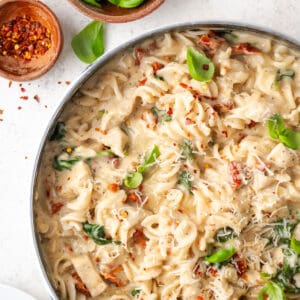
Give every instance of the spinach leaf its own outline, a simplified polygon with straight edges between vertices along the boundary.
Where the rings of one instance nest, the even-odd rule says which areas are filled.
[[[81,160],[81,157],[76,157],[68,159],[60,159],[57,155],[54,159],[53,165],[54,169],[58,170],[59,171],[67,170],[71,169],[74,164]]]
[[[275,139],[279,139],[280,142],[287,147],[295,150],[300,149],[300,133],[292,130],[290,129],[286,129],[285,126],[284,121],[281,115],[277,114],[275,114],[267,121],[268,131],[270,136]]]
[[[100,2],[100,0],[83,0],[83,2],[84,2],[97,7],[101,7]]]
[[[300,241],[298,240],[294,237],[292,237],[290,243],[290,248],[294,250],[296,252],[294,253],[300,254]]]
[[[143,180],[143,176],[142,173],[148,168],[150,164],[154,163],[156,159],[160,156],[160,152],[158,147],[156,144],[148,157],[143,164],[139,166],[136,172],[132,172],[128,174],[125,178],[124,183],[126,187],[132,188],[136,188],[141,184]]]
[[[110,239],[106,239],[105,237],[104,226],[99,225],[95,224],[91,224],[87,222],[83,222],[82,225],[84,231],[96,244],[101,245],[105,245],[113,243],[119,245],[122,243],[119,241],[114,241]]]
[[[193,149],[191,143],[188,141],[183,141],[185,142],[181,144],[180,147],[182,151],[181,154],[181,160],[193,159],[195,156],[194,152],[193,154]]]
[[[184,186],[190,194],[191,192],[191,177],[189,172],[185,170],[183,171],[179,174],[178,180],[178,184],[180,184]]]
[[[120,7],[125,8],[132,8],[137,7],[142,4],[145,0],[107,0],[111,3]]]
[[[57,123],[51,136],[50,137],[50,141],[58,141],[62,140],[65,136],[66,133],[65,124],[64,122],[57,122]]]
[[[167,114],[165,110],[160,110],[156,107],[155,106],[151,108],[151,112],[156,119],[160,122],[168,122],[172,120],[172,116],[168,114]]]
[[[131,295],[134,296],[138,295],[141,291],[141,289],[135,289],[131,291]]]
[[[205,257],[205,261],[211,263],[220,263],[224,262],[228,260],[236,253],[236,249],[232,247],[231,248],[227,248],[221,249],[212,254],[213,255],[207,256]]]
[[[214,65],[211,61],[210,59],[200,53],[196,50],[194,48],[190,47],[187,51],[187,62],[190,75],[196,80],[201,82],[205,82],[210,81],[213,77],[215,69]]]
[[[233,238],[237,237],[237,235],[231,227],[224,227],[224,228],[219,229],[214,238],[216,242],[224,243]]]
[[[273,242],[276,242],[280,244],[289,244],[290,239],[292,235],[292,231],[293,231],[297,224],[295,221],[290,220],[286,218],[281,218],[277,220],[276,219],[273,229],[274,233]]]
[[[286,297],[281,287],[276,283],[272,281],[268,281],[265,285],[261,290],[258,296],[258,300],[265,300],[267,295],[267,299],[270,300],[285,300],[286,298]]]
[[[89,64],[93,62],[100,56],[104,53],[104,28],[102,23],[97,21],[92,21],[81,31],[77,35],[73,37],[71,44],[73,50],[79,59],[84,62]]]

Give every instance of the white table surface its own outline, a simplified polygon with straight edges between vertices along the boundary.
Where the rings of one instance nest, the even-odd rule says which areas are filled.
[[[29,210],[31,175],[40,140],[47,125],[68,87],[65,82],[74,80],[86,66],[75,57],[70,46],[70,41],[73,35],[81,29],[90,20],[80,14],[64,0],[44,0],[53,10],[57,14],[62,26],[64,37],[64,46],[61,56],[52,70],[40,79],[27,83],[22,83],[27,92],[22,93],[18,82],[13,82],[10,88],[8,80],[0,78],[0,109],[4,110],[0,123],[0,282],[17,287],[39,299],[49,299],[36,263],[30,232]],[[129,39],[149,30],[170,24],[176,24],[189,21],[226,21],[244,23],[269,29],[286,35],[300,42],[300,0],[167,0],[157,11],[140,20],[125,24],[110,24],[106,26],[106,49],[110,49]],[[40,97],[40,104],[33,99],[36,94]],[[27,101],[21,100],[20,96],[29,96]]]

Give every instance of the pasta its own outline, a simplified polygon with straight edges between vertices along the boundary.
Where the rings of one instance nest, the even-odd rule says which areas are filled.
[[[300,181],[299,152],[271,137],[268,131],[268,119],[279,115],[288,128],[299,126],[300,99],[299,72],[300,56],[298,52],[268,38],[246,32],[208,32],[200,30],[187,30],[182,32],[171,32],[148,40],[114,59],[84,85],[77,96],[69,103],[45,148],[39,173],[39,186],[35,202],[36,222],[51,281],[61,299],[133,299],[148,300],[161,299],[212,300],[257,299],[258,295],[267,296],[268,285],[276,285],[291,299],[299,298],[300,291],[300,260],[295,243],[300,240]],[[198,81],[191,76],[187,63],[186,53],[190,46],[211,59],[216,72],[210,81]]]

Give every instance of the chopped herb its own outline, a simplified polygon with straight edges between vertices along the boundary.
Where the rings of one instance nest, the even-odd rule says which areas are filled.
[[[295,221],[292,221],[286,218],[281,218],[277,220],[276,219],[273,229],[274,233],[273,242],[281,244],[289,244],[290,238],[291,240],[292,233],[297,224]]]
[[[134,296],[138,295],[141,291],[141,289],[135,289],[131,291],[131,295]]]
[[[100,118],[105,114],[105,110],[101,110],[99,111],[98,112],[98,117],[100,117]]]
[[[207,256],[205,257],[205,261],[211,263],[221,263],[227,261],[236,253],[236,249],[232,247],[231,248],[227,248],[221,249],[212,254],[213,255]]]
[[[276,283],[272,281],[268,281],[265,285],[261,290],[258,296],[258,300],[266,300],[264,299],[273,300],[285,300],[286,298],[286,297],[281,287]]]
[[[300,254],[300,241],[298,240],[294,237],[292,237],[290,243],[291,250],[292,249],[296,252],[294,253]]]
[[[224,228],[219,229],[214,238],[216,242],[224,243],[233,238],[237,237],[237,235],[231,227],[224,227]]]
[[[97,7],[101,7],[100,2],[100,0],[83,0],[84,2]]]
[[[294,70],[288,69],[281,69],[277,71],[275,79],[271,87],[275,90],[278,90],[279,86],[279,81],[283,80],[286,77],[290,77],[288,78],[294,79],[295,74]]]
[[[191,193],[191,177],[189,172],[185,170],[183,171],[179,174],[178,180],[178,184],[180,184],[184,186],[187,190],[188,191]]]
[[[227,30],[218,30],[214,32],[218,33],[216,34],[220,36],[221,36],[227,40],[228,42],[232,43],[236,43],[238,40],[238,36],[235,34],[231,32],[233,31]]]
[[[113,243],[114,244],[120,245],[122,243],[119,241],[114,241],[110,239],[106,239],[105,237],[104,226],[99,225],[95,224],[91,224],[87,222],[83,222],[82,225],[84,231],[96,244],[101,245],[105,245]]]
[[[185,142],[181,144],[180,147],[182,151],[181,154],[181,160],[193,159],[195,156],[195,154],[193,152],[192,146],[190,142],[188,141],[183,141]]]
[[[57,123],[52,134],[50,138],[50,141],[55,141],[53,140],[57,141],[62,140],[65,136],[66,133],[65,124],[64,122],[57,122]]]
[[[214,65],[211,61],[211,60],[193,48],[189,47],[187,51],[187,62],[190,75],[196,80],[201,82],[205,82],[210,81],[213,77],[215,69]]]
[[[59,158],[57,155],[54,159],[53,167],[57,170],[60,171],[67,170],[71,169],[73,165],[77,163],[77,162],[81,160],[81,157],[76,157],[68,159],[59,159]]]
[[[164,81],[164,78],[161,76],[156,75],[158,74],[154,74],[154,78],[155,78],[159,80]]]
[[[103,150],[95,152],[97,153],[97,156],[110,155],[115,155],[112,151],[108,149],[109,150]]]
[[[136,188],[141,184],[143,180],[143,176],[142,173],[148,168],[150,164],[154,163],[156,159],[160,156],[160,152],[158,147],[159,146],[155,145],[150,154],[143,164],[138,167],[137,172],[133,172],[128,174],[125,178],[124,182],[125,186],[129,187],[130,188]]]
[[[124,8],[132,8],[140,6],[145,0],[107,0],[111,3],[117,6]]]
[[[104,28],[102,23],[97,21],[92,21],[81,31],[73,37],[71,44],[74,52],[80,60],[86,63],[90,64],[93,62],[104,53]]]
[[[172,120],[172,116],[168,114],[167,113],[165,110],[161,110],[154,106],[154,107],[151,108],[151,112],[156,119],[160,122],[168,122]]]
[[[280,142],[287,147],[295,150],[300,149],[300,133],[286,128],[282,116],[279,114],[275,114],[267,121],[268,131],[270,136],[275,139],[279,139]]]

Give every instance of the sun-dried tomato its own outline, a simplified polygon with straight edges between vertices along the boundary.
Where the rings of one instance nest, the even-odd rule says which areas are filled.
[[[51,32],[37,20],[33,20],[30,16],[23,15],[25,16],[18,16],[14,19],[0,26],[0,56],[8,56],[16,58],[20,58],[29,61],[33,58],[36,58],[40,56],[45,54],[51,47]]]
[[[52,215],[58,212],[58,211],[65,205],[59,202],[57,203],[53,203],[51,207],[51,213]]]
[[[132,237],[134,244],[136,244],[140,246],[145,249],[146,247],[146,243],[148,240],[141,229],[137,229],[134,233]]]
[[[232,51],[232,54],[256,54],[261,53],[261,51],[255,47],[248,43],[242,43],[235,45],[231,47]]]
[[[72,276],[75,280],[75,287],[77,291],[81,293],[87,297],[91,297],[91,295],[85,284],[84,284],[79,275],[75,272],[72,275]]]

